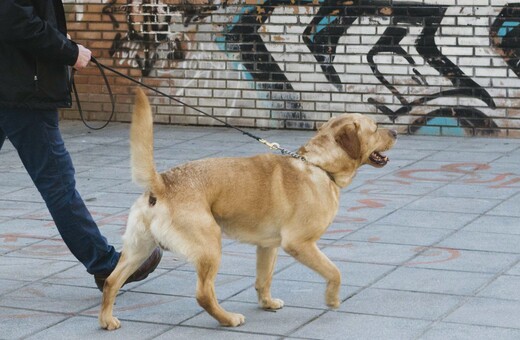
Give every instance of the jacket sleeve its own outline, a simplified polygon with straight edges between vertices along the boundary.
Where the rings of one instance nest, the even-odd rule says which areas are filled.
[[[71,41],[62,33],[38,16],[30,0],[0,0],[0,41],[5,42],[12,46],[23,50],[45,60],[68,65],[74,65],[78,56],[78,48],[76,44]]]

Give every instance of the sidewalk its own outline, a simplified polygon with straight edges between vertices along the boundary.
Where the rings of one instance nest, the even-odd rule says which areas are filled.
[[[343,277],[340,309],[330,311],[324,303],[324,280],[280,251],[273,283],[273,296],[284,300],[285,307],[275,313],[258,309],[254,287],[256,248],[227,239],[223,243],[223,257],[217,281],[217,295],[225,309],[246,315],[246,324],[237,328],[223,328],[199,307],[194,297],[196,277],[193,266],[166,252],[158,269],[145,281],[127,285],[117,298],[114,314],[122,321],[122,329],[110,332],[100,329],[97,319],[101,298],[92,278],[72,256],[62,242],[43,203],[8,141],[0,153],[0,339],[357,339],[520,339],[520,139],[495,139],[400,136],[395,148],[387,153],[391,161],[385,168],[362,167],[353,183],[343,191],[338,216],[318,244],[340,269]],[[128,125],[114,123],[102,131],[90,132],[79,122],[64,121],[61,129],[76,167],[78,188],[105,236],[119,249],[128,209],[141,192],[131,181],[129,166]],[[155,157],[160,171],[192,159],[225,156],[247,156],[267,151],[265,147],[233,130],[220,128],[164,126],[156,125]],[[313,131],[254,131],[258,135],[294,150],[309,139]]]

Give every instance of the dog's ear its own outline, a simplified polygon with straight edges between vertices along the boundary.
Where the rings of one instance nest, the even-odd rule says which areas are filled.
[[[346,151],[350,158],[354,159],[358,159],[361,155],[361,147],[358,134],[359,125],[356,121],[352,124],[347,125],[343,128],[342,128],[335,138],[336,142]]]

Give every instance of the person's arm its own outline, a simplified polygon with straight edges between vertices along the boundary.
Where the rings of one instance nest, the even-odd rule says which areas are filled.
[[[36,15],[35,10],[30,0],[0,0],[0,40],[27,51],[35,55],[40,58],[69,65],[75,65],[78,60],[79,52],[78,46],[70,40],[63,34]]]

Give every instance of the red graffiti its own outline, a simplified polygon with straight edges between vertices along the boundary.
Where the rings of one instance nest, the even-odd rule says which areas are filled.
[[[458,258],[462,255],[459,250],[451,248],[437,247],[417,247],[411,250],[419,254],[418,257],[427,257],[433,259],[426,261],[422,261],[412,262],[406,263],[406,266],[412,266],[429,264],[440,263],[450,261]]]
[[[360,206],[352,207],[347,210],[350,211],[356,211],[362,209],[367,209],[382,208],[386,206],[385,204],[379,202],[382,201],[389,201],[386,199],[381,199],[377,200],[371,199],[361,199],[363,200],[358,200],[357,202],[363,204]]]
[[[491,188],[503,188],[516,186],[514,185],[520,182],[520,176],[514,173],[491,174],[487,174],[486,171],[491,169],[490,164],[478,163],[455,163],[453,164],[444,165],[437,169],[421,169],[403,170],[396,173],[396,176],[405,179],[419,181],[427,181],[450,182],[464,176],[466,176],[459,181],[464,184],[494,184],[487,187]],[[440,177],[431,176],[433,174],[440,174]],[[402,180],[395,180],[400,184],[402,184]]]

